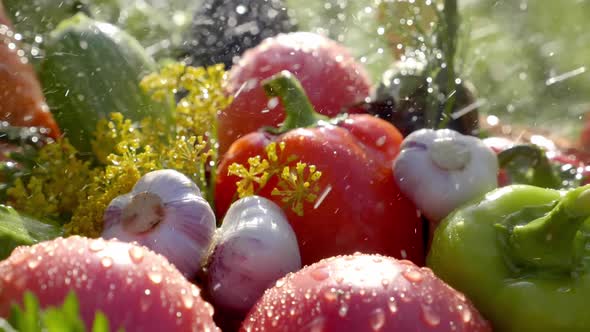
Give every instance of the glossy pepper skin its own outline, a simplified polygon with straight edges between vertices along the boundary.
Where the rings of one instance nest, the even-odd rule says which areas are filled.
[[[249,157],[264,155],[264,149],[271,142],[285,142],[285,156],[295,156],[303,162],[315,165],[322,173],[319,183],[325,197],[318,203],[306,203],[301,217],[286,207],[287,217],[296,234],[301,251],[302,263],[306,265],[334,255],[349,254],[359,251],[365,253],[377,253],[411,260],[420,265],[424,263],[424,254],[421,223],[414,204],[399,191],[393,176],[391,166],[399,151],[402,137],[395,127],[384,121],[369,115],[350,115],[339,120],[328,120],[314,112],[298,82],[287,72],[282,72],[264,84],[268,94],[280,96],[288,116],[278,136],[262,131],[253,132],[234,142],[220,163],[216,183],[216,204],[218,216],[222,217],[235,196],[237,176],[228,176],[228,167],[235,162],[245,165]],[[271,195],[272,185],[267,185],[259,194],[283,206],[279,197]]]
[[[587,313],[587,302],[590,295],[590,186],[579,187],[566,192],[525,185],[511,185],[488,193],[483,199],[468,204],[457,210],[442,222],[436,230],[427,263],[436,274],[452,286],[465,293],[485,317],[490,320],[496,331],[590,331],[590,317]]]

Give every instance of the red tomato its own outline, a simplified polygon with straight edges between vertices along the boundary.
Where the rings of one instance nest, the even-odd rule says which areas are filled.
[[[311,264],[323,258],[359,251],[409,259],[420,265],[424,263],[424,256],[422,225],[415,206],[408,198],[403,195],[395,182],[392,167],[393,161],[399,152],[402,136],[394,126],[385,121],[366,114],[353,114],[344,119],[315,122],[315,118],[320,117],[305,100],[294,98],[300,102],[284,104],[288,117],[285,123],[294,126],[278,136],[259,131],[251,133],[235,141],[222,159],[217,172],[215,200],[218,218],[223,216],[236,196],[238,177],[227,173],[233,163],[248,165],[248,159],[257,156],[266,156],[265,147],[273,141],[285,145],[278,163],[286,163],[293,172],[298,161],[315,166],[323,173],[317,183],[319,191],[313,202],[304,202],[302,215],[296,213],[282,201],[283,197],[272,195],[271,189],[276,185],[276,176],[257,194],[272,200],[283,207],[297,237],[303,265]],[[291,95],[299,93],[298,97],[306,98],[300,87],[289,73],[280,73],[273,82],[281,86],[276,88]],[[295,120],[310,119],[303,128]]]
[[[213,308],[200,297],[200,289],[185,279],[179,271],[162,256],[150,251],[146,248],[114,240],[90,239],[77,236],[73,236],[66,239],[60,238],[28,247],[20,247],[14,250],[10,257],[0,263],[0,317],[7,317],[11,304],[16,301],[21,301],[26,290],[33,292],[39,299],[41,307],[60,305],[71,289],[75,292],[80,303],[81,315],[89,330],[92,326],[92,322],[98,309],[108,317],[112,332],[122,327],[127,331],[220,331],[212,321]]]
[[[33,66],[29,63],[27,58],[20,53],[19,43],[14,37],[14,33],[11,29],[11,25],[0,3],[0,121],[6,121],[14,126],[31,127],[29,126],[41,127],[53,138],[59,137],[60,131],[46,103],[41,87],[34,70]]]
[[[278,281],[274,287],[266,291],[245,319],[241,331],[279,331],[283,332],[296,331],[321,331],[325,332],[374,331],[491,331],[490,325],[478,312],[463,294],[455,290],[436,277],[429,268],[420,268],[408,261],[399,261],[393,258],[375,255],[357,254],[350,256],[343,256],[330,258],[307,267]]]
[[[284,108],[268,98],[260,85],[261,81],[283,70],[289,70],[300,80],[316,111],[327,116],[333,116],[339,113],[344,107],[363,100],[369,96],[371,83],[365,70],[349,53],[343,46],[323,36],[307,32],[295,32],[266,39],[256,47],[245,52],[239,63],[230,69],[228,93],[236,97],[233,103],[218,116],[218,132],[221,156],[236,139],[264,126],[276,126],[284,120]]]

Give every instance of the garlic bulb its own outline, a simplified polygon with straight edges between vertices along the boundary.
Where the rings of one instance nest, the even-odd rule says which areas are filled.
[[[394,162],[393,169],[396,182],[400,188],[416,205],[434,226],[459,206],[488,192],[497,187],[498,161],[495,153],[478,138],[461,134],[449,129],[434,130],[430,129],[422,129],[414,132],[405,138],[402,144],[400,153]]]
[[[210,261],[208,286],[213,302],[218,306],[235,313],[245,314],[262,295],[264,291],[289,272],[293,272],[301,269],[301,261],[299,249],[295,234],[281,208],[270,200],[257,196],[249,196],[236,201],[229,209],[218,232],[214,251]]]
[[[114,198],[104,213],[104,229],[101,237],[108,239],[115,238],[123,241],[139,243],[166,257],[173,264],[187,277],[192,277],[197,273],[211,245],[216,227],[215,215],[207,201],[203,198],[199,189],[188,177],[177,171],[168,169],[154,171],[146,174],[136,183],[131,192]]]

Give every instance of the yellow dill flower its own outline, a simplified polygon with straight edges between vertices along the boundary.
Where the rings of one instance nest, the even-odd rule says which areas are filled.
[[[281,197],[281,201],[289,206],[297,215],[303,215],[303,204],[306,202],[312,202],[316,200],[320,188],[317,183],[322,174],[315,166],[300,162],[295,165],[294,169],[287,165],[298,159],[294,154],[286,157],[282,154],[286,147],[285,142],[278,142],[279,151],[277,151],[277,142],[272,142],[266,146],[265,150],[267,159],[260,156],[249,157],[247,166],[238,163],[234,163],[228,167],[228,175],[236,176],[240,179],[236,182],[238,198],[254,195],[264,187],[273,176],[278,176],[276,187],[271,191],[271,195]]]
[[[184,63],[176,62],[166,64],[158,73],[153,73],[143,78],[139,86],[156,101],[165,101],[172,94],[176,94],[179,90],[181,76],[184,74],[186,66]]]
[[[91,179],[92,173],[89,162],[81,159],[76,149],[65,139],[60,139],[54,143],[48,144],[41,148],[35,161],[36,165],[31,170],[31,175],[26,184],[20,179],[7,192],[12,206],[18,210],[39,218],[61,219],[63,215],[68,215],[78,204],[78,195]]]
[[[265,186],[270,176],[269,169],[269,161],[258,156],[248,158],[248,163],[249,167],[247,168],[243,165],[234,163],[228,167],[228,175],[233,175],[239,177],[240,179],[237,183],[237,193],[240,198],[253,195],[255,194],[254,184],[256,183],[258,188],[259,189]]]
[[[134,128],[131,120],[125,119],[122,113],[110,113],[110,120],[104,119],[99,120],[95,133],[95,138],[91,143],[92,149],[95,156],[101,163],[106,164],[108,156],[115,151],[117,144],[122,141],[139,141],[140,137],[138,131]]]
[[[303,203],[306,202],[310,203],[315,201],[317,198],[317,194],[320,188],[317,183],[321,176],[321,172],[317,170],[315,165],[307,165],[306,163],[298,162],[297,163],[294,170],[290,166],[285,166],[282,171],[280,177],[282,181],[278,182],[277,187],[273,188],[271,195],[281,197],[281,202],[288,204],[297,215],[302,216],[303,214]]]
[[[231,102],[231,98],[224,93],[224,86],[227,80],[227,75],[222,64],[206,67],[193,67],[180,63],[172,63],[164,66],[160,72],[149,75],[142,80],[141,87],[156,100],[162,99],[168,94],[181,92],[187,94],[177,103],[175,113],[176,133],[180,136],[208,136],[212,138],[216,136],[216,116],[217,112],[227,107]]]
[[[201,136],[197,137],[193,136],[187,138],[180,136],[175,139],[165,153],[165,158],[163,162],[165,167],[170,169],[174,169],[186,175],[194,181],[204,194],[208,192],[207,173],[207,164],[212,161],[215,155],[213,149],[209,148],[208,142]]]

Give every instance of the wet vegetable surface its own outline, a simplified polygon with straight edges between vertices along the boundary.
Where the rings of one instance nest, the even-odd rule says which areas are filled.
[[[590,293],[586,284],[590,147],[588,58],[590,6],[585,1],[429,0],[63,0],[0,0],[0,258],[0,330],[9,332],[78,331],[146,330],[385,331],[389,330],[452,331],[590,330],[583,303]]]

